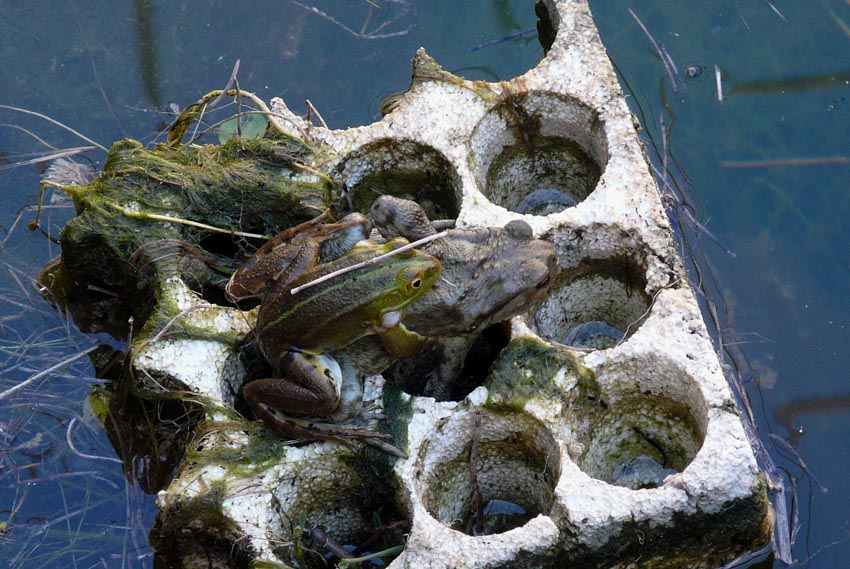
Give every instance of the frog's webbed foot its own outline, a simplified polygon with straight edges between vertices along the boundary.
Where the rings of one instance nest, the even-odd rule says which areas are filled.
[[[377,401],[372,401],[364,404],[358,418],[364,421],[381,420],[387,419],[387,415],[381,410],[381,404]]]
[[[353,425],[346,426],[309,420],[287,416],[280,412],[266,405],[262,405],[257,410],[265,423],[276,431],[288,437],[298,440],[331,442],[344,445],[356,451],[358,449],[357,442],[362,442],[399,458],[408,458],[404,452],[382,439],[390,438],[389,434],[376,432],[369,429]]]

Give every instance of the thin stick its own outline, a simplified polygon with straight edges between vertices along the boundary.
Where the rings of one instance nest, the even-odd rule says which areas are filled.
[[[73,427],[76,421],[76,417],[69,422],[66,432],[66,441],[70,449],[78,456],[82,458],[94,460],[101,460],[113,462],[123,465],[123,461],[113,457],[92,455],[84,453],[78,450],[73,443],[71,435]]]
[[[628,11],[642,29],[654,48],[658,56],[661,60],[670,81],[673,92],[677,93],[677,88],[673,73],[667,60],[663,55],[659,45],[642,22],[630,7]]]
[[[414,4],[406,2],[403,0],[395,2],[405,7],[409,10],[397,18],[382,23],[373,30],[369,32],[365,32],[365,28],[360,32],[358,32],[339,21],[327,13],[313,6],[306,5],[296,0],[289,0],[294,4],[324,19],[341,28],[358,39],[369,40],[386,39],[405,35],[415,28],[417,21],[417,12]],[[379,33],[380,31],[398,21],[409,13],[411,14],[411,21],[405,29],[397,32]]]
[[[720,163],[721,167],[734,168],[756,168],[786,166],[812,166],[832,164],[843,164],[850,163],[850,157],[842,156],[827,156],[825,157],[799,158],[755,160],[727,160]]]
[[[313,286],[354,270],[381,262],[382,260],[446,236],[447,230],[433,235],[429,236],[407,244],[399,248],[359,263],[343,268],[291,289],[290,294],[296,294],[301,291]]]
[[[225,229],[185,219],[139,211],[134,211],[113,203],[108,203],[109,206],[117,210],[124,215],[136,219],[148,219],[174,223],[196,227],[215,232],[243,237],[261,239],[269,239],[269,236]]]
[[[800,468],[811,478],[812,482],[818,486],[821,493],[828,493],[829,489],[821,483],[819,479],[814,475],[795,448],[784,439],[773,433],[769,433],[769,437],[786,453],[788,454],[791,459],[795,461]]]
[[[199,305],[194,305],[182,311],[170,319],[168,323],[152,338],[144,343],[143,345],[152,344],[159,340],[175,325],[177,321],[183,318],[192,312],[203,309],[214,308],[214,305],[208,304],[197,304]]]
[[[50,117],[40,113],[21,108],[3,104],[0,104],[0,109],[4,109],[14,111],[39,117],[55,125],[68,131],[89,143],[101,149],[105,152],[108,152],[108,149],[91,139],[85,136],[68,126]]]
[[[236,81],[236,77],[239,70],[240,64],[240,59],[236,59],[235,63],[229,79],[225,86],[220,95],[216,98],[209,104],[209,108],[215,108],[221,101],[225,97],[227,93]]]
[[[208,103],[205,102],[201,107],[199,114],[197,118],[193,133],[189,141],[186,145],[187,147],[192,145],[197,138],[198,132],[201,127],[203,121],[205,116],[206,111],[208,107]]]
[[[500,43],[509,41],[528,34],[537,33],[537,28],[535,27],[521,31],[493,40],[478,45],[473,47],[469,48],[470,53],[476,51],[496,45]]]
[[[75,361],[91,353],[97,349],[96,345],[61,361],[54,365],[36,374],[0,393],[0,400],[4,399],[15,392],[56,371],[68,366]]]
[[[768,0],[767,2],[766,2],[769,6],[784,22],[789,23],[789,20],[779,11],[773,3]]]
[[[40,163],[71,156],[96,149],[94,146],[84,146],[82,147],[70,148],[27,160],[6,165],[0,166],[0,171],[21,166]]]
[[[828,6],[824,4],[824,8],[825,8],[832,19],[846,37],[850,40],[850,27]]]
[[[347,559],[352,557],[347,550],[329,537],[322,529],[317,526],[311,529],[308,534],[318,545],[341,559]]]
[[[718,101],[721,102],[723,101],[723,94],[721,78],[721,73],[719,67],[715,64],[714,66]]]
[[[321,126],[327,129],[328,125],[321,115],[316,107],[312,103],[309,99],[305,100],[308,112],[308,117],[311,113],[317,118]]]
[[[654,306],[654,304],[661,293],[666,290],[671,289],[683,280],[681,277],[657,290],[652,298],[648,308],[639,317],[628,324],[625,330],[623,330],[623,337],[617,342],[616,347],[627,341],[629,332],[633,325],[637,324],[649,314]]]
[[[381,551],[363,556],[362,557],[341,559],[339,563],[339,567],[347,567],[353,564],[358,564],[362,562],[382,557],[396,555],[405,549],[405,545],[397,545]]]
[[[679,80],[679,84],[680,84],[683,90],[687,90],[687,86],[682,78],[677,66],[662,41],[658,43],[662,51],[661,54],[662,58],[666,59],[675,76],[675,78]]]
[[[737,7],[738,13],[744,25],[748,31],[751,29],[739,5]]]
[[[6,123],[2,123],[0,126],[13,129],[18,130],[26,134],[34,139],[41,144],[55,151],[59,149],[56,146],[52,145],[43,139],[33,132],[19,125]]]

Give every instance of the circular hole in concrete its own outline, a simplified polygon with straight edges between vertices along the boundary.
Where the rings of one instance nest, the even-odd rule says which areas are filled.
[[[669,360],[653,356],[647,356],[614,363],[599,371],[598,377],[607,405],[584,432],[582,444],[584,451],[576,460],[580,468],[589,475],[615,485],[636,489],[659,487],[668,475],[683,471],[695,457],[703,443],[707,420],[707,410],[703,399],[693,379]]]
[[[383,374],[398,387],[411,395],[433,397],[440,401],[459,401],[485,382],[491,366],[510,339],[510,323],[506,321],[485,328],[472,342],[464,358],[462,367],[455,377],[441,379],[438,373],[441,363],[447,361],[452,357],[450,353],[456,346],[435,342],[431,344],[421,353],[415,356],[399,360]]]
[[[453,529],[472,535],[498,534],[520,526],[540,514],[548,514],[553,503],[555,487],[560,474],[560,448],[549,431],[540,423],[525,413],[498,413],[482,410],[477,412],[457,414],[447,421],[423,448],[419,460],[424,470],[421,476],[423,505],[434,518]]]
[[[702,436],[688,407],[663,397],[650,395],[623,400],[609,407],[601,418],[595,423],[587,444],[587,451],[578,462],[580,467],[591,476],[616,485],[633,489],[654,488],[662,485],[665,477],[682,471],[692,460],[702,444]]]
[[[354,210],[367,214],[375,199],[381,195],[387,194],[415,201],[421,205],[431,220],[446,219],[456,219],[459,210],[460,183],[458,174],[445,156],[433,148],[417,142],[408,140],[380,139],[356,150],[344,158],[337,168],[341,175],[344,183],[351,193]]]
[[[477,183],[487,197],[496,204],[519,213],[534,215],[547,215],[562,211],[583,201],[595,188],[607,164],[607,138],[597,113],[577,100],[554,94],[533,92],[504,95],[505,102],[494,107],[477,125],[471,139],[471,154]]]
[[[563,344],[588,349],[603,349],[613,347],[636,331],[648,315],[651,300],[645,291],[646,283],[642,270],[627,258],[586,259],[572,268],[563,269],[548,296],[531,315],[531,327],[545,339]]]
[[[293,544],[299,540],[298,530],[293,527],[292,519],[301,520],[303,531],[300,537],[306,546],[302,556],[308,568],[337,566],[328,563],[328,550],[323,546],[327,537],[346,549],[352,550],[371,536],[374,529],[372,522],[377,519],[391,521],[403,519],[396,506],[391,485],[386,482],[392,476],[385,468],[372,463],[353,464],[350,457],[328,455],[305,461],[303,465],[304,472],[298,473],[294,470],[281,476],[273,489],[275,502],[283,514],[275,521],[279,524],[277,530],[273,532],[274,542],[279,545],[276,551],[286,566],[303,566]],[[401,545],[401,533],[390,531],[383,536],[386,544]]]

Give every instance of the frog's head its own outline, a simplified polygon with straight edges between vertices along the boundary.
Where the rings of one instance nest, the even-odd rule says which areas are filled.
[[[405,320],[409,328],[428,336],[471,334],[497,322],[508,319],[525,311],[548,292],[558,273],[557,253],[551,243],[534,237],[531,227],[523,220],[510,221],[504,228],[479,228],[450,230],[439,252],[436,245],[428,251],[439,257],[443,265],[442,278],[423,298],[408,309]]]
[[[489,240],[492,257],[487,264],[489,272],[486,276],[489,286],[490,294],[480,299],[477,309],[488,325],[511,317],[524,311],[548,292],[559,271],[557,255],[553,245],[547,241],[535,238],[531,228],[525,221],[515,220],[508,223]]]
[[[388,328],[397,324],[400,320],[404,309],[419,298],[435,284],[440,275],[442,266],[439,260],[432,256],[417,250],[411,249],[393,256],[386,261],[392,269],[397,271],[393,288],[388,289],[375,301],[381,315],[382,326]],[[387,243],[386,247],[390,249],[396,249],[408,243],[405,239],[397,238]]]

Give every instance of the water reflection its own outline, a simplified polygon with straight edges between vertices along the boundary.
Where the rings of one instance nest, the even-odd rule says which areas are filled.
[[[154,24],[154,4],[152,0],[133,0],[133,11],[138,45],[139,65],[142,81],[142,87],[146,98],[151,105],[158,109],[162,108],[162,103],[157,52],[157,45]]]
[[[743,81],[735,83],[727,95],[738,94],[754,95],[759,94],[785,94],[792,91],[804,91],[840,87],[845,87],[850,80],[850,71],[842,71],[835,73],[808,75],[786,78]]]
[[[815,398],[797,398],[777,407],[775,412],[780,424],[789,432],[788,443],[794,446],[798,445],[805,432],[802,421],[802,417],[808,415],[830,415],[850,412],[850,395],[838,395],[829,397]]]

